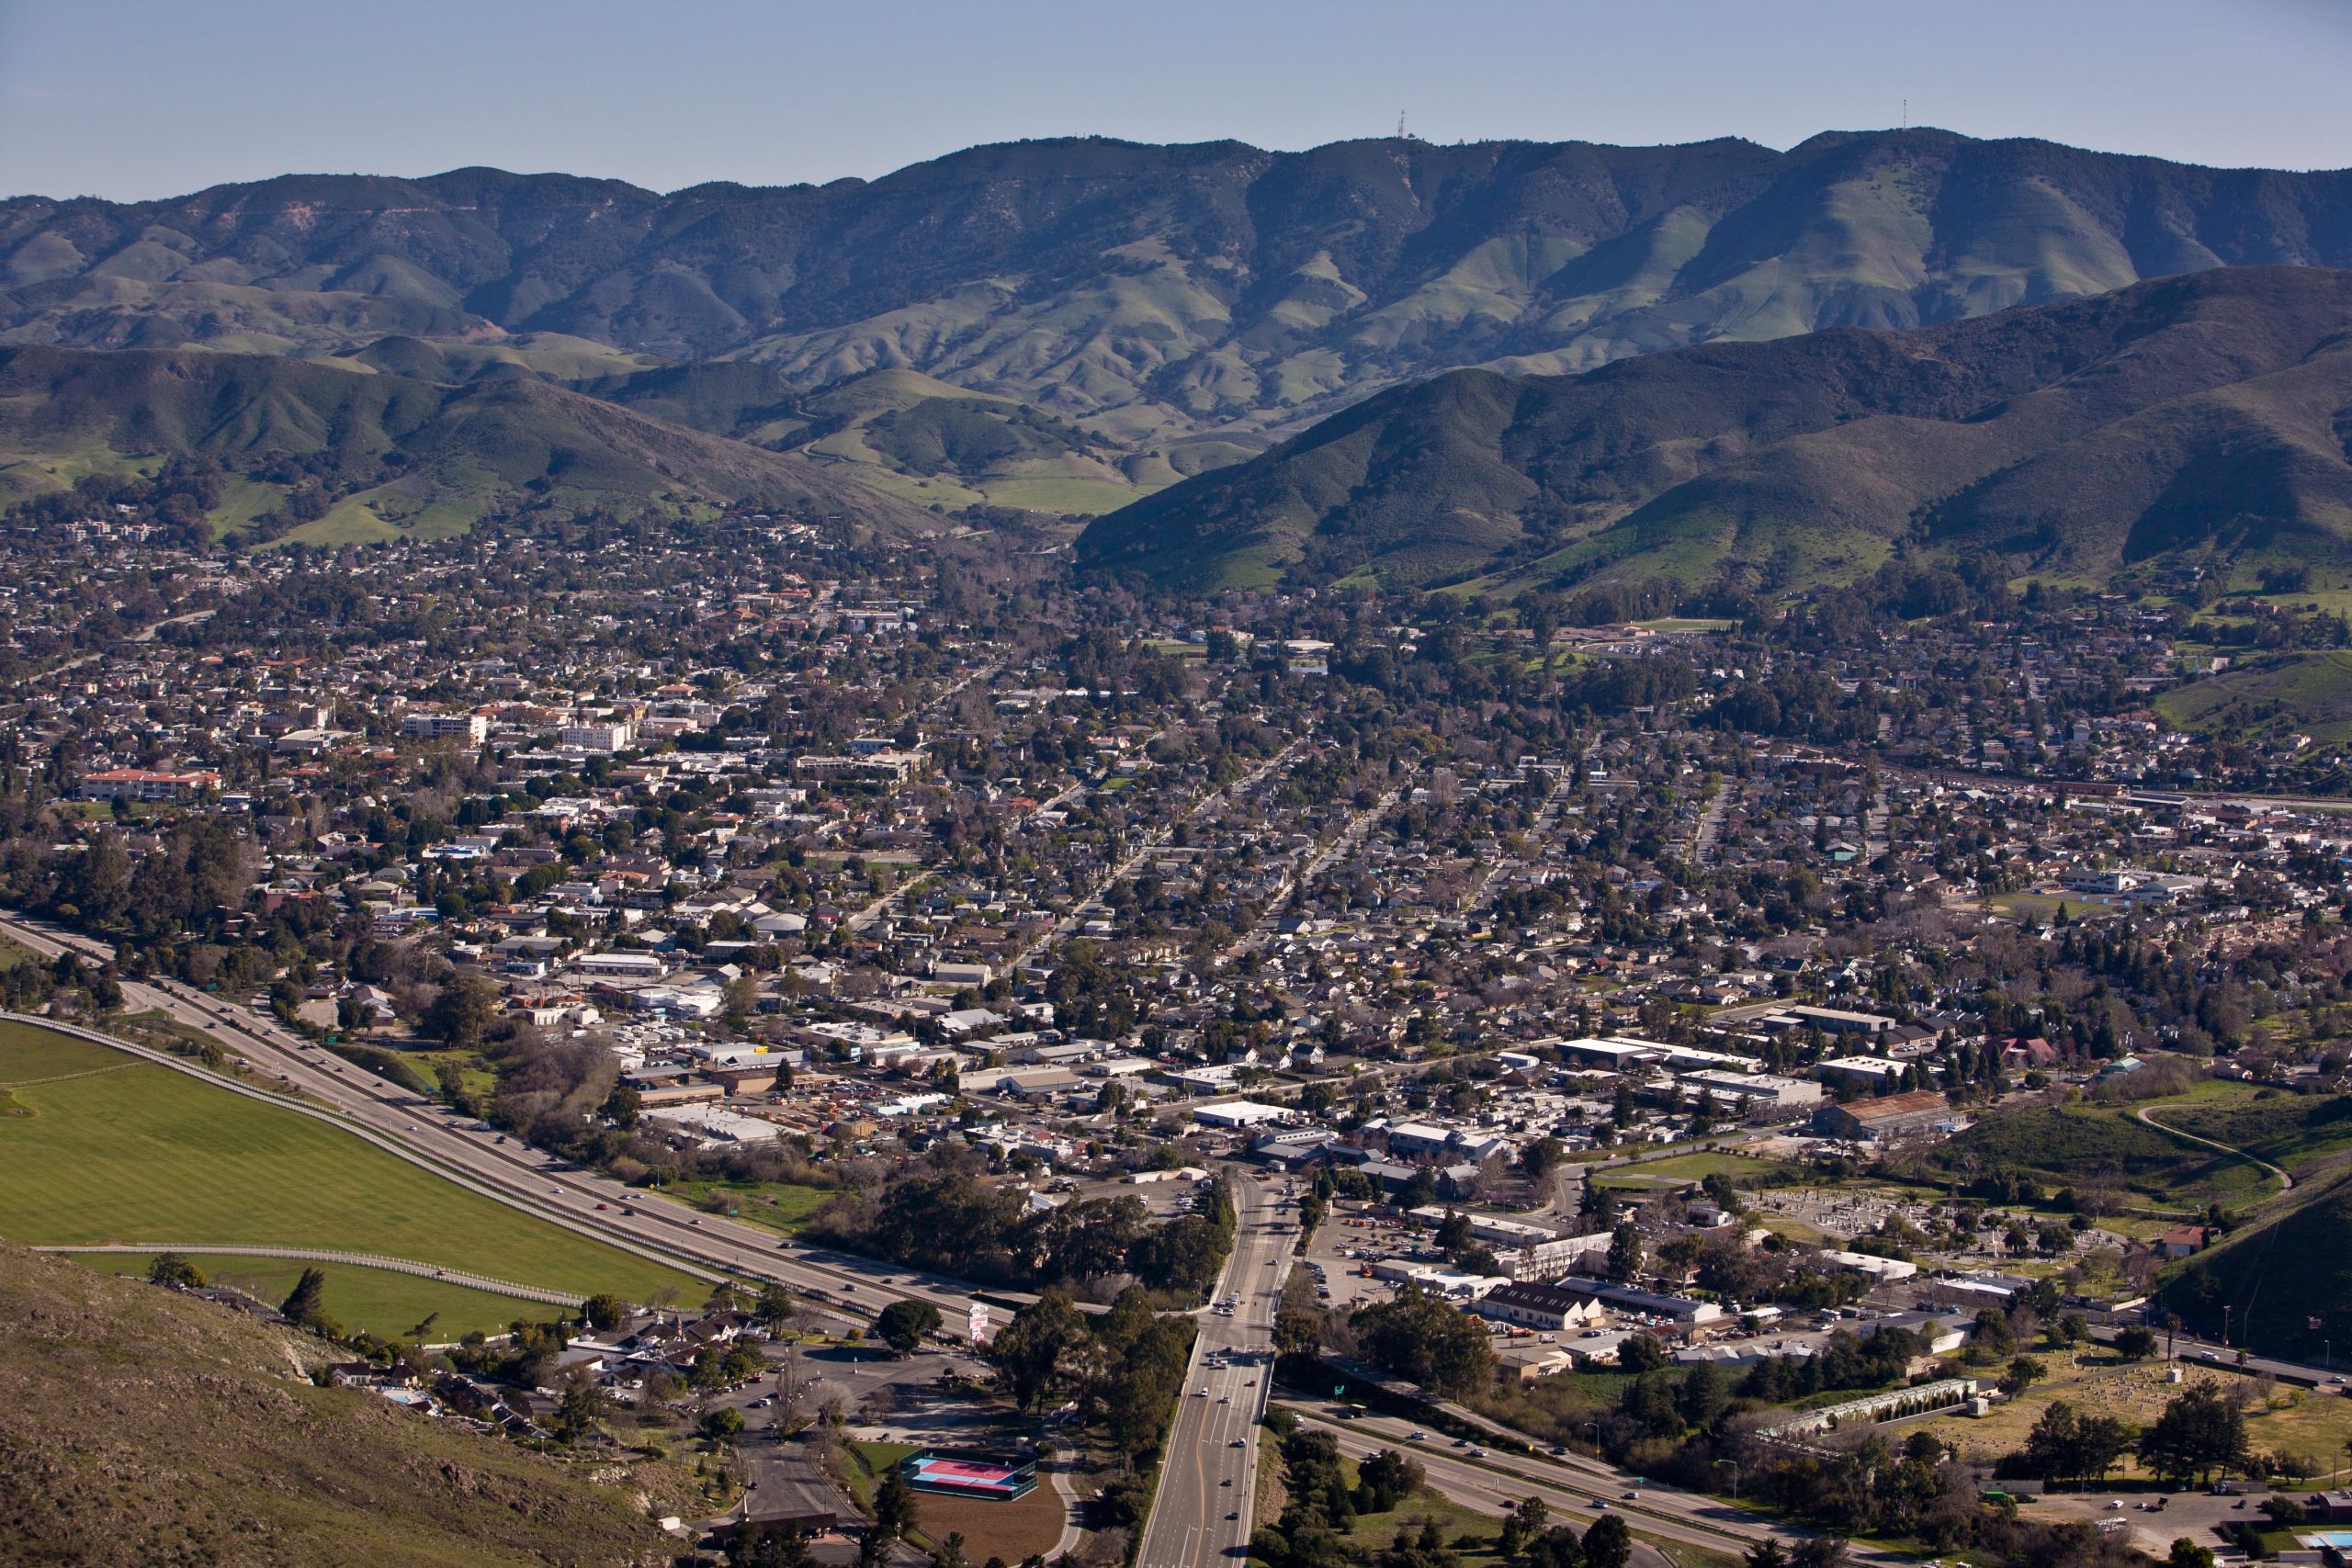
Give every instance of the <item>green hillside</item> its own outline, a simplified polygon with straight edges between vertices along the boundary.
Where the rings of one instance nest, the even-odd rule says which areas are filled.
[[[138,1244],[316,1248],[393,1257],[558,1292],[610,1291],[634,1302],[696,1287],[691,1276],[516,1212],[294,1111],[257,1104],[178,1071],[47,1030],[0,1022],[0,1079],[17,1113],[0,1119],[0,1235],[30,1245]]]
[[[2018,1173],[2047,1190],[2090,1187],[2133,1193],[2151,1202],[2196,1208],[2216,1201],[2238,1201],[2259,1196],[2267,1189],[2261,1172],[2231,1156],[2199,1149],[2136,1120],[2120,1107],[2030,1107],[1989,1116],[1928,1153],[1928,1164],[1947,1177],[1964,1182],[2004,1173]],[[2165,1118],[2177,1122],[2178,1114],[2167,1108]]]
[[[2324,572],[2352,570],[2352,464],[2336,432],[2352,422],[2352,273],[2252,267],[2142,284],[2095,299],[1903,332],[1824,331],[1772,342],[1672,349],[1572,378],[1528,378],[1464,370],[1372,399],[1250,462],[1198,477],[1095,523],[1080,540],[1080,559],[1101,570],[1199,587],[1270,570],[1309,583],[1361,574],[1408,584],[1466,579],[1498,589],[1661,579],[1770,591],[1867,575],[1899,547],[2007,555],[2015,572],[2110,581],[2190,565],[2290,563]]]
[[[327,1359],[326,1345],[255,1323],[211,1303],[0,1244],[0,1533],[10,1562],[309,1562],[409,1568],[472,1568],[667,1560],[670,1544],[647,1516],[650,1500],[675,1507],[676,1483],[648,1463],[612,1462],[590,1473],[511,1444],[402,1412],[370,1392],[312,1386],[306,1371]]]
[[[254,527],[300,490],[313,502],[274,531],[309,540],[390,536],[403,529],[456,533],[491,517],[604,507],[625,513],[748,501],[802,514],[840,515],[903,534],[936,530],[935,518],[797,457],[662,422],[540,379],[518,367],[458,386],[442,385],[382,368],[356,369],[289,358],[184,350],[169,352],[0,348],[0,495],[18,499],[64,488],[91,468],[149,471],[173,457],[207,458],[247,484],[224,493],[216,525]],[[424,354],[385,353],[383,359],[428,369]],[[250,486],[279,486],[276,502]]]
[[[2352,738],[2352,654],[2331,651],[2279,655],[2235,667],[2162,694],[2154,703],[2159,716],[2176,728],[2233,739],[2300,732],[2320,744],[2339,744]]]

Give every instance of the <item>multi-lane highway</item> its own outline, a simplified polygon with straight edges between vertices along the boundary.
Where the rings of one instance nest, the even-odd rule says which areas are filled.
[[[1658,1538],[1722,1551],[1736,1545],[1743,1548],[1772,1535],[1786,1538],[1806,1532],[1766,1525],[1710,1497],[1648,1484],[1598,1460],[1572,1454],[1545,1459],[1487,1450],[1432,1431],[1420,1433],[1407,1421],[1367,1415],[1343,1418],[1344,1406],[1318,1400],[1286,1400],[1285,1405],[1306,1424],[1332,1431],[1343,1454],[1358,1460],[1386,1449],[1406,1452],[1423,1465],[1432,1488],[1464,1506],[1496,1515],[1526,1496],[1541,1496],[1557,1517],[1581,1517],[1585,1523],[1611,1509],[1624,1512],[1634,1526]]]
[[[1231,1316],[1203,1311],[1183,1393],[1165,1446],[1159,1482],[1137,1556],[1138,1568],[1192,1568],[1239,1559],[1249,1539],[1257,1472],[1257,1431],[1263,1416],[1273,1375],[1273,1319],[1297,1233],[1295,1211],[1272,1185],[1244,1178],[1228,1182],[1237,1207],[1237,1235],[1215,1300],[1234,1303]]]
[[[963,1334],[975,1288],[962,1280],[914,1273],[876,1261],[808,1249],[750,1224],[699,1213],[546,1155],[363,1070],[284,1031],[271,1021],[175,981],[124,982],[125,1000],[134,1010],[154,1010],[211,1035],[261,1075],[337,1113],[373,1141],[528,1213],[639,1252],[681,1262],[707,1276],[714,1270],[779,1282],[817,1300],[867,1315],[899,1296],[929,1301],[940,1309],[946,1333]],[[68,948],[100,962],[112,956],[101,944],[42,923],[13,916],[0,919],[0,933],[49,957]]]

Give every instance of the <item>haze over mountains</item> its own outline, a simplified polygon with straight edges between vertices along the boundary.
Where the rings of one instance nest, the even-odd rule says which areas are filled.
[[[1734,139],[1675,147],[1368,141],[1279,154],[1229,142],[1163,147],[1088,139],[978,147],[871,181],[775,188],[709,185],[662,196],[616,182],[469,169],[423,179],[299,175],[136,205],[27,197],[0,203],[0,341],[65,347],[187,349],[312,357],[445,385],[540,376],[720,436],[798,453],[872,490],[951,511],[976,502],[1094,513],[1243,457],[1384,389],[1461,366],[1556,375],[1690,344],[1766,340],[1836,327],[1906,328],[2109,291],[2149,277],[2233,265],[2352,265],[2352,175],[2209,170],[2053,145],[1915,130],[1823,134],[1784,152]]]

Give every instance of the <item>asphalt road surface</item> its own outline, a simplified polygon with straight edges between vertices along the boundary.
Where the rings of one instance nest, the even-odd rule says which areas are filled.
[[[1421,1461],[1433,1489],[1467,1507],[1498,1515],[1502,1508],[1530,1495],[1542,1497],[1556,1516],[1589,1523],[1609,1509],[1623,1511],[1633,1526],[1657,1537],[1720,1551],[1750,1546],[1770,1535],[1788,1540],[1807,1532],[1770,1527],[1713,1498],[1643,1483],[1627,1472],[1580,1454],[1539,1460],[1495,1450],[1473,1451],[1476,1446],[1431,1430],[1415,1441],[1408,1421],[1371,1416],[1340,1418],[1340,1405],[1320,1401],[1284,1401],[1306,1423],[1334,1432],[1343,1454],[1359,1459],[1393,1448]]]
[[[1231,1317],[1203,1310],[1183,1393],[1166,1444],[1159,1484],[1138,1551],[1138,1568],[1202,1568],[1207,1564],[1238,1561],[1245,1555],[1257,1475],[1257,1432],[1268,1401],[1273,1369],[1272,1328],[1296,1231],[1295,1209],[1282,1195],[1282,1184],[1240,1178],[1230,1182],[1237,1208],[1237,1236],[1215,1299],[1240,1298]]]

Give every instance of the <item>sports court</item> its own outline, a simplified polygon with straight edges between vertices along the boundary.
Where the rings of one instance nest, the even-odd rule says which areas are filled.
[[[910,1485],[921,1492],[1006,1501],[1017,1500],[1035,1489],[1035,1461],[1013,1464],[977,1455],[944,1453],[924,1449],[901,1460],[901,1467]]]

